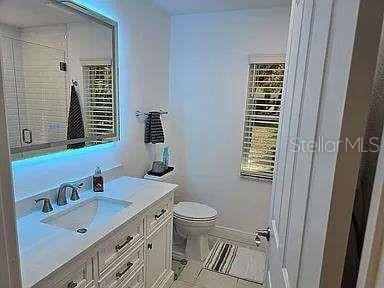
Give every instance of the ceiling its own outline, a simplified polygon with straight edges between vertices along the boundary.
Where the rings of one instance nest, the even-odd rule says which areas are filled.
[[[76,14],[64,11],[52,6],[47,6],[47,0],[0,0],[0,23],[1,23],[20,28],[27,27],[49,25],[69,23],[80,22],[84,21],[84,18]]]
[[[46,5],[47,0],[0,0],[0,23],[20,28],[25,27],[39,26],[78,22],[85,21],[80,16],[60,10],[55,7]],[[171,15],[198,13],[209,12],[214,12],[232,10],[267,8],[290,5],[291,0],[152,0],[156,6],[161,8]]]
[[[154,4],[163,9],[170,15],[187,14],[197,13],[212,12],[226,11],[231,10],[254,9],[273,8],[271,7],[286,6],[284,7],[290,6],[291,0],[152,0]]]

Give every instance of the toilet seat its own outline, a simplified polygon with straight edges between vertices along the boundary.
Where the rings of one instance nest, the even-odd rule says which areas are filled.
[[[217,216],[217,211],[214,209],[206,205],[198,203],[192,202],[180,202],[175,206],[174,211],[174,216],[179,219],[193,222],[210,221],[216,220]]]
[[[201,219],[182,217],[178,215],[174,215],[174,218],[178,220],[181,220],[193,223],[206,222],[216,221],[216,218],[207,218]]]

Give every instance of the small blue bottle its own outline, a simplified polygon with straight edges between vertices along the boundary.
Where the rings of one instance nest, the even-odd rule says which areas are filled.
[[[163,148],[163,164],[166,169],[168,169],[169,163],[169,158],[170,154],[169,151],[169,147],[167,146]]]

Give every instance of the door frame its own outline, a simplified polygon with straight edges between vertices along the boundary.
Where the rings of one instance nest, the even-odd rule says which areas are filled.
[[[383,231],[384,223],[384,133],[383,133],[380,146],[380,150],[375,175],[367,223],[364,240],[364,244],[361,258],[357,286],[359,288],[365,288],[382,287],[384,283],[384,269],[383,271],[384,263],[384,229]]]
[[[381,127],[383,130],[376,167],[368,216],[364,238],[363,248],[360,263],[357,285],[358,288],[363,288],[380,287],[384,286],[384,212],[384,127]],[[377,77],[381,77],[384,70],[380,68],[384,60],[384,21],[382,31],[379,56],[377,66]],[[379,96],[384,90],[379,88],[377,92]]]
[[[309,45],[309,56],[305,66],[312,66],[308,73],[297,75],[307,82],[302,97],[303,102],[309,101],[316,96],[320,96],[319,110],[313,109],[309,118],[317,117],[314,127],[308,127],[308,117],[304,117],[301,123],[308,133],[313,132],[317,141],[321,137],[334,141],[350,139],[352,141],[364,136],[365,127],[371,88],[376,65],[378,46],[380,38],[384,5],[381,0],[364,1],[360,0],[323,0],[314,2],[312,9],[312,21],[300,25],[311,25],[312,32],[304,45]],[[340,287],[348,238],[361,153],[357,148],[347,152],[340,148],[333,153],[314,152],[310,160],[309,175],[297,174],[296,178],[310,179],[308,187],[297,185],[297,189],[306,190],[307,203],[299,209],[305,209],[305,216],[300,220],[304,221],[303,236],[299,235],[302,242],[299,253],[299,264],[297,287]],[[318,63],[322,59],[321,47],[325,47],[324,64]],[[294,2],[309,4],[310,0],[293,0]],[[288,272],[283,274],[285,284],[289,277]],[[287,145],[288,137],[281,147]],[[304,112],[309,113],[308,106]],[[275,186],[283,183],[274,183]],[[285,117],[291,117],[288,113]],[[274,196],[274,188],[271,197]]]
[[[373,86],[383,22],[384,4],[383,0],[373,0],[369,1],[359,0],[355,34],[347,88],[340,133],[340,140],[349,139],[353,144],[355,140],[364,139],[372,93]],[[361,158],[363,151],[358,147],[347,149],[343,148],[338,150],[329,210],[324,247],[320,287],[340,287],[343,275],[344,264],[347,247],[356,189]]]
[[[21,279],[19,254],[16,225],[15,203],[14,198],[10,154],[6,121],[5,98],[3,89],[1,48],[0,50],[0,126],[0,194],[0,287],[4,287],[21,288]]]

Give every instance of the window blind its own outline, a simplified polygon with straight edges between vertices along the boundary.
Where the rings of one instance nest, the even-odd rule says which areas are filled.
[[[114,114],[115,115],[114,106],[112,76],[112,69],[111,65],[83,65],[84,92],[85,118],[86,137],[95,137],[93,136],[104,138],[101,140],[96,140],[89,144],[95,144],[109,142],[108,135],[114,134],[115,128]]]
[[[282,96],[285,63],[250,63],[249,68],[248,91],[247,96],[245,118],[241,167],[241,175],[245,176],[272,179],[274,170],[277,138]]]

